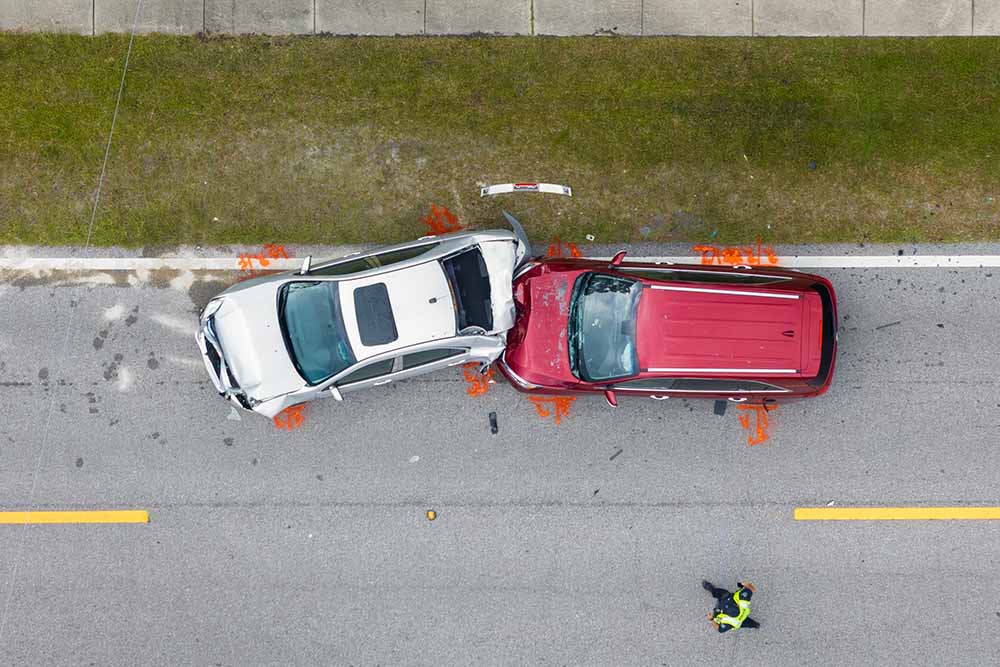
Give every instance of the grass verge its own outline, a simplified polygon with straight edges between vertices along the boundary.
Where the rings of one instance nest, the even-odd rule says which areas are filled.
[[[1000,238],[1000,39],[484,38],[203,38],[137,36],[94,234],[95,244],[152,245],[223,243],[347,243],[396,241],[425,232],[419,221],[433,203],[447,206],[469,225],[496,225],[501,204],[520,215],[532,235],[578,241],[588,232],[601,241],[744,241],[757,237],[773,243],[839,241],[968,241]],[[72,244],[84,239],[128,38],[2,34],[0,38],[0,243]],[[518,194],[480,201],[477,183],[542,180],[573,185],[575,198]]]

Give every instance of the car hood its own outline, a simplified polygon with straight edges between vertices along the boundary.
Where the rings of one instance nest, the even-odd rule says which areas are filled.
[[[220,308],[214,315],[214,329],[226,360],[241,389],[251,398],[264,400],[300,389],[305,383],[293,365],[286,349],[277,315],[277,290],[281,283],[276,281],[266,283],[226,295]]]
[[[584,271],[567,271],[551,272],[544,266],[519,279],[514,287],[514,298],[518,313],[514,327],[508,334],[507,347],[504,354],[504,361],[519,377],[534,384],[549,386],[578,382],[570,369],[568,345],[568,329],[569,307],[575,280]]]

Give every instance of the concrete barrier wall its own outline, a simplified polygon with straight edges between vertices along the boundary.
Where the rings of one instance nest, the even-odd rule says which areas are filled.
[[[879,35],[1000,35],[1000,0],[142,0],[137,23],[138,31],[189,34],[200,32],[286,34],[459,34],[578,35],[601,34],[644,35],[800,35],[804,36]],[[131,31],[138,0],[0,0],[0,30],[67,32],[85,34]]]

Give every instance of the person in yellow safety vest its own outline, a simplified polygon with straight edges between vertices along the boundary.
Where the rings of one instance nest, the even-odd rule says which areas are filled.
[[[756,589],[752,584],[739,582],[737,590],[733,593],[721,588],[717,588],[708,581],[702,581],[703,587],[717,599],[717,607],[708,614],[708,618],[720,633],[743,627],[750,628],[760,628],[759,623],[749,617],[750,609],[750,600]]]

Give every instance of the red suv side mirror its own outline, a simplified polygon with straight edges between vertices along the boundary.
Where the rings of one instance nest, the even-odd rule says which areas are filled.
[[[605,399],[610,406],[615,408],[618,406],[616,398],[614,391],[610,389],[606,389],[604,392]]]
[[[613,258],[611,262],[611,267],[616,267],[620,265],[623,261],[627,253],[627,252],[623,250],[618,252]]]

